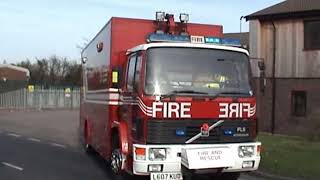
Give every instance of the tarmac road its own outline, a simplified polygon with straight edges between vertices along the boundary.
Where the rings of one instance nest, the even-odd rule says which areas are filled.
[[[7,180],[91,180],[134,179],[147,179],[149,178],[127,177],[121,177],[113,176],[104,160],[96,154],[86,154],[79,145],[77,134],[78,111],[55,111],[33,112],[6,112],[0,111],[0,179]],[[260,178],[251,176],[243,174],[239,180],[267,180]],[[208,177],[204,180],[212,179]]]

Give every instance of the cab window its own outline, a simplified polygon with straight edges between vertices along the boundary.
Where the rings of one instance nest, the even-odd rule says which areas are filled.
[[[140,56],[134,55],[130,57],[128,65],[127,83],[127,90],[131,92],[135,92],[138,90],[140,82],[141,66],[142,57]]]

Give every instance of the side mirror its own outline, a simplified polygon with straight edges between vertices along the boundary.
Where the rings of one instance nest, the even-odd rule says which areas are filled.
[[[85,64],[87,61],[87,57],[82,57],[81,60],[82,64]]]
[[[258,68],[259,66],[260,71],[264,71],[265,69],[265,63],[263,61],[259,61],[258,64]]]

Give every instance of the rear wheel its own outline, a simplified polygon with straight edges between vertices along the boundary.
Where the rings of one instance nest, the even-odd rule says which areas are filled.
[[[89,130],[86,122],[84,129],[84,134],[83,132],[84,136],[84,144],[83,142],[84,149],[86,153],[91,153],[93,152],[93,148],[92,147],[89,143]]]
[[[84,149],[86,153],[92,153],[93,151],[93,150],[92,146],[88,144],[84,144]]]

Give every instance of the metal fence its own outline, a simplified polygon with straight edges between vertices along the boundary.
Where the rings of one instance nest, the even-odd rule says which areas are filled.
[[[67,92],[63,89],[34,89],[32,92],[27,89],[22,89],[8,92],[4,93],[0,93],[0,108],[15,109],[74,109],[79,108],[80,104],[80,88],[75,88],[69,92]]]

